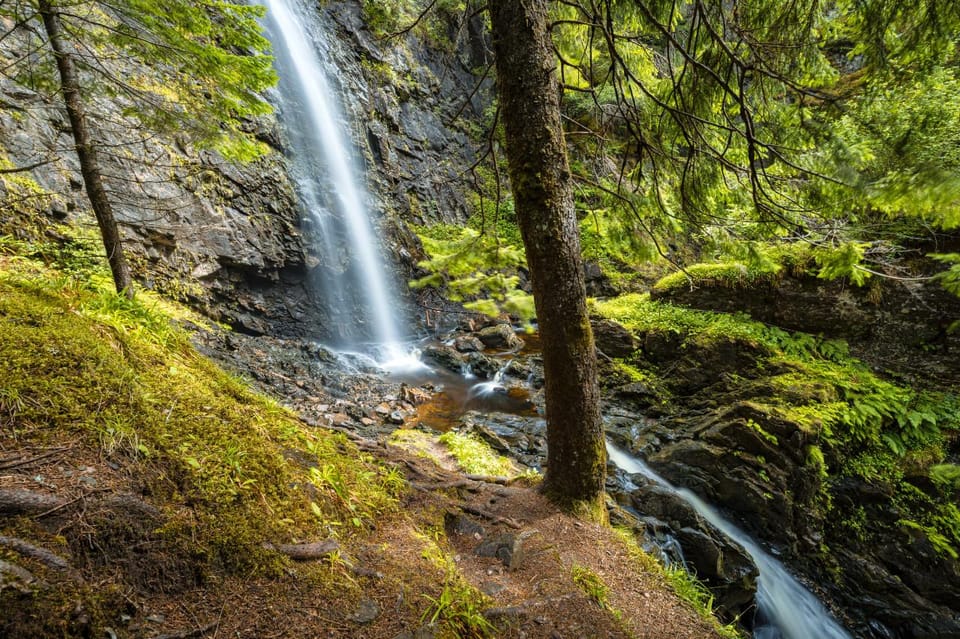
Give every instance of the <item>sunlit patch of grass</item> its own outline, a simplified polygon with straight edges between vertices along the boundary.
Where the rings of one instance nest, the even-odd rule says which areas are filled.
[[[439,436],[439,441],[446,446],[464,471],[469,474],[509,477],[518,474],[519,470],[515,464],[507,458],[498,454],[484,441],[473,435],[450,431]]]

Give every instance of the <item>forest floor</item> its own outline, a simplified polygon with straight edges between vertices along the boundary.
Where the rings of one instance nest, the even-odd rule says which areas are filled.
[[[250,388],[249,377],[276,377],[304,395],[295,403],[356,412],[358,397],[370,406],[396,401],[397,385],[346,374],[290,372],[258,340],[233,338],[234,349],[247,352],[247,380],[226,373],[194,350],[187,333],[170,325],[172,309],[158,300],[130,303],[117,296],[73,284],[30,261],[0,257],[0,638],[183,639],[360,637],[394,639],[490,637],[559,639],[618,637],[673,639],[731,636],[674,591],[664,572],[627,533],[563,515],[540,495],[529,477],[468,476],[434,433],[419,432],[420,447],[403,446],[403,439],[357,432],[370,418],[355,419],[356,429],[317,426],[316,413],[300,417]],[[274,397],[286,403],[284,387],[270,384]]]
[[[190,560],[170,550],[142,553],[136,548],[157,543],[147,530],[139,529],[136,520],[156,512],[143,501],[131,499],[137,479],[113,468],[103,453],[78,441],[61,440],[56,447],[27,449],[7,436],[0,438],[0,491],[24,490],[63,505],[57,512],[34,515],[57,527],[47,537],[23,522],[0,539],[0,556],[29,569],[37,581],[18,585],[0,570],[0,589],[19,587],[22,610],[5,609],[1,635],[13,639],[50,636],[55,626],[67,636],[139,637],[157,639],[351,637],[392,638],[467,637],[486,627],[487,636],[556,639],[618,637],[669,639],[720,637],[712,625],[677,597],[651,560],[611,527],[583,522],[560,512],[532,487],[495,478],[474,478],[427,457],[384,444],[365,445],[379,460],[403,468],[410,484],[399,511],[379,522],[370,533],[341,542],[335,558],[290,563],[279,576],[241,575],[210,571],[198,585],[166,591],[150,586],[189,565]],[[108,605],[97,609],[73,593],[78,583],[103,593]],[[85,530],[85,549],[69,543],[70,553],[55,539],[62,530]],[[47,552],[26,557],[9,551],[14,538]],[[354,587],[340,588],[322,573],[334,571]],[[104,516],[114,519],[113,535],[100,530]],[[31,607],[29,599],[49,600],[51,607]],[[43,620],[31,617],[31,610],[53,615]],[[59,571],[55,557],[71,566]],[[489,551],[485,557],[476,552],[484,545]],[[449,564],[438,572],[436,562]]]

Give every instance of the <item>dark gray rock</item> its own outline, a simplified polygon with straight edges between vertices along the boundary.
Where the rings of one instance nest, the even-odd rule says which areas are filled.
[[[606,356],[616,358],[623,358],[631,356],[639,348],[639,343],[633,333],[615,321],[604,319],[592,319],[591,323],[597,348]]]
[[[448,512],[444,517],[445,530],[448,536],[467,536],[471,537],[478,536],[482,537],[485,531],[483,527],[462,513],[457,514]]]
[[[484,349],[484,344],[477,337],[469,335],[464,336],[458,336],[454,342],[454,347],[457,351],[462,353],[479,352]]]
[[[475,554],[482,557],[495,557],[501,561],[505,567],[512,571],[520,568],[525,557],[522,535],[517,535],[510,533],[503,533],[482,540],[474,550]]]
[[[508,324],[499,324],[494,326],[483,328],[477,335],[480,341],[487,347],[492,349],[511,350],[517,350],[522,347],[523,343],[517,336],[512,326]]]
[[[438,365],[450,371],[457,373],[462,373],[466,365],[466,358],[455,349],[445,345],[430,345],[422,350],[421,357],[424,361]]]
[[[667,525],[683,550],[683,555],[694,570],[698,578],[704,581],[716,595],[718,604],[730,614],[736,615],[748,609],[755,596],[758,571],[746,551],[738,544],[728,538],[703,518],[674,492],[661,487],[638,480],[645,485],[631,493],[632,506],[637,513],[650,518],[654,524],[650,533],[655,536],[665,536],[662,527]]]
[[[355,623],[363,625],[371,623],[377,619],[381,613],[381,608],[377,602],[368,598],[362,598],[359,603],[356,610],[348,616],[349,620]]]

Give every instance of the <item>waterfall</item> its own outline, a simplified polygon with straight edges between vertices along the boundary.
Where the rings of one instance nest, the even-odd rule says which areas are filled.
[[[399,333],[392,310],[396,307],[378,252],[378,244],[369,219],[368,195],[359,178],[362,174],[344,131],[347,127],[321,60],[322,56],[307,30],[318,32],[315,3],[302,3],[297,0],[259,0],[267,9],[265,28],[272,43],[279,80],[279,103],[280,119],[287,132],[295,182],[310,236],[316,238],[322,266],[313,270],[321,274],[313,278],[313,285],[330,317],[330,329],[341,346],[353,346],[365,341],[376,342],[392,358],[399,354]]]
[[[675,493],[724,534],[741,545],[751,557],[759,571],[757,586],[757,617],[753,633],[754,639],[851,639],[851,635],[836,622],[820,601],[791,575],[782,564],[767,553],[752,539],[718,514],[715,510],[689,490],[675,487],[658,475],[642,461],[608,443],[607,447],[610,459],[620,468],[630,473],[639,473],[661,486]]]

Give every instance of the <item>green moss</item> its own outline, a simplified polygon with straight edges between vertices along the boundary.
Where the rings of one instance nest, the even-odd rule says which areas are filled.
[[[573,581],[585,594],[602,608],[612,611],[619,617],[619,612],[612,609],[609,600],[609,589],[603,581],[601,577],[587,567],[575,563],[572,567],[571,574]]]
[[[955,492],[960,491],[960,465],[949,464],[939,464],[932,466],[929,470],[929,476],[936,484],[945,490]]]
[[[717,313],[706,311],[697,311],[651,300],[649,294],[629,294],[606,300],[593,302],[593,309],[599,314],[622,324],[636,333],[641,334],[651,331],[667,332],[683,335],[686,340],[707,344],[719,338],[740,340],[758,346],[770,340],[767,330],[763,324],[750,320],[746,315]]]
[[[775,283],[779,280],[779,270],[770,272],[752,270],[743,263],[728,263],[697,264],[686,267],[683,271],[677,271],[661,279],[654,285],[653,289],[658,292],[663,293],[673,290],[705,286],[729,288],[753,288],[759,285]]]
[[[263,542],[347,535],[395,508],[402,481],[339,435],[308,429],[289,413],[193,351],[186,334],[175,328],[159,304],[151,304],[148,295],[134,303],[109,291],[55,273],[35,261],[0,257],[0,421],[18,441],[42,445],[74,440],[95,449],[129,473],[142,477],[154,498],[165,505],[165,523],[160,532],[173,543],[231,571],[256,572],[275,570],[279,557],[263,548]]]
[[[509,459],[495,453],[486,442],[473,435],[451,431],[440,435],[439,441],[446,446],[464,471],[471,474],[498,476],[512,476],[518,473],[516,465]]]
[[[779,444],[766,420],[790,423],[816,438],[817,445],[807,448],[807,464],[818,473],[820,490],[809,501],[838,523],[856,517],[856,513],[842,512],[828,493],[836,478],[853,477],[892,497],[906,520],[917,522],[937,548],[960,548],[960,530],[951,507],[953,482],[943,482],[936,498],[919,494],[904,477],[924,475],[945,457],[945,445],[960,427],[957,396],[914,389],[879,376],[849,354],[845,344],[801,333],[792,333],[755,322],[744,316],[696,311],[650,300],[646,295],[632,295],[593,304],[594,310],[645,336],[668,333],[678,345],[676,357],[679,373],[732,350],[755,364],[755,370],[742,363],[734,373],[726,373],[718,388],[727,395],[720,402],[752,407],[753,416],[748,424],[773,445]],[[668,386],[674,365],[656,371]],[[867,541],[873,528],[861,524],[858,531]],[[628,365],[646,366],[640,353]]]

